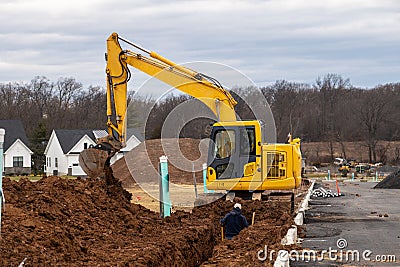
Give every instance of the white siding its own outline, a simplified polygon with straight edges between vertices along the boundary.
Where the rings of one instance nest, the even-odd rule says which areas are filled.
[[[23,157],[23,167],[31,167],[31,157],[32,151],[29,150],[23,143],[20,139],[17,139],[8,149],[4,154],[4,168],[13,167],[13,157]]]
[[[75,153],[79,153],[83,150],[86,142],[88,148],[90,145],[94,145],[96,144],[91,138],[86,135],[79,140],[71,150],[66,153],[68,154]]]
[[[58,171],[58,175],[66,175],[68,172],[68,166],[67,159],[63,152],[60,144],[56,135],[54,131],[53,131],[48,144],[46,148],[45,154],[46,158],[46,175],[53,175],[55,169],[56,170]],[[57,158],[58,163],[58,167],[55,167],[55,158]]]
[[[85,145],[88,149],[90,145],[95,145],[95,142],[90,138],[86,135],[81,138],[69,152],[66,156],[67,156],[68,166],[70,168],[72,168],[72,175],[75,176],[86,176],[86,174],[82,169],[79,164],[79,153],[83,150],[85,149]]]

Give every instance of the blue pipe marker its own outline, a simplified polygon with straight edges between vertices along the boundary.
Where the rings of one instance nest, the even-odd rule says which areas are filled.
[[[3,145],[4,141],[5,131],[4,129],[0,129],[0,235],[1,233],[1,220],[2,212],[5,202],[5,198],[3,192],[2,184],[3,170],[3,155],[4,157],[3,150]]]
[[[206,183],[207,175],[207,164],[203,164],[203,180],[204,192],[205,194],[210,193],[214,193],[214,190],[208,190],[207,187]]]
[[[168,160],[167,156],[161,156],[160,159],[160,202],[161,204],[160,209],[161,207],[160,213],[163,218],[167,217],[171,215],[171,206],[169,187],[169,183],[168,164]]]
[[[328,170],[327,180],[330,180],[330,174],[331,176],[330,170]]]
[[[352,175],[352,179],[350,180],[354,181],[355,175],[353,171]]]

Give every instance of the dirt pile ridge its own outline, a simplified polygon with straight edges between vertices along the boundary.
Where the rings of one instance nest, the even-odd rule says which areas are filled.
[[[68,180],[53,176],[41,180],[35,183],[25,180],[18,182],[13,182],[8,179],[4,179],[4,188],[6,199],[6,204],[2,224],[2,233],[0,243],[0,266],[18,266],[23,259],[27,258],[25,266],[79,266],[83,265],[110,266],[146,266],[154,264],[161,266],[171,266],[175,262],[190,266],[194,266],[211,255],[199,247],[204,245],[212,248],[214,244],[206,244],[213,241],[213,226],[206,220],[188,220],[184,222],[176,217],[166,220],[162,220],[159,215],[139,205],[131,204],[127,198],[128,194],[122,192],[122,187],[116,182],[112,185],[100,180]],[[202,244],[192,243],[200,239]],[[193,249],[197,249],[198,253],[192,253]]]
[[[209,262],[223,264],[228,262],[231,254],[239,252],[242,256],[239,262],[250,262],[252,266],[261,264],[255,259],[257,250],[263,247],[265,242],[278,247],[283,234],[292,223],[286,203],[260,202],[242,202],[244,214],[251,222],[252,211],[256,211],[256,224],[245,230],[237,238],[243,242],[240,247],[232,247],[230,241],[221,242],[219,220],[232,209],[232,203],[220,200],[211,204],[194,209],[192,213],[180,211],[165,219],[161,219],[158,214],[138,205],[130,203],[130,194],[123,189],[120,182],[111,176],[104,180],[85,180],[81,179],[71,180],[53,176],[34,182],[24,179],[18,182],[5,178],[3,184],[6,200],[5,211],[3,215],[0,243],[0,266],[18,266],[26,257],[25,266],[198,266],[210,258]]]
[[[395,172],[394,172],[389,175],[375,186],[374,189],[400,189],[400,170],[399,170]]]
[[[146,140],[126,154],[124,157],[115,162],[112,166],[115,177],[121,180],[125,188],[130,187],[137,182],[158,183],[159,179],[157,171],[158,171],[159,158],[164,155],[167,155],[169,159],[169,171],[170,181],[174,183],[193,184],[192,164],[186,160],[195,161],[196,177],[198,183],[202,183],[202,172],[200,171],[203,163],[206,163],[207,157],[207,145],[203,143],[201,147],[203,154],[202,156],[199,148],[200,140],[198,139],[184,138],[174,139],[163,139],[161,144],[161,139]],[[177,161],[180,165],[175,164]]]

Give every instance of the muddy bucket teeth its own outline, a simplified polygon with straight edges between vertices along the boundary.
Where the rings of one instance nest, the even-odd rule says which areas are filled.
[[[104,169],[106,162],[108,158],[108,154],[107,151],[94,148],[90,148],[82,151],[79,156],[79,163],[83,170],[89,177],[94,178],[100,177],[104,176]]]

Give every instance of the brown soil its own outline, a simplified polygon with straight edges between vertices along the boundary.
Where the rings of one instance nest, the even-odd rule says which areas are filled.
[[[203,163],[206,163],[207,157],[207,145],[202,143],[201,150],[204,152],[201,154],[199,149],[200,139],[181,138],[179,139],[163,139],[163,145],[160,139],[146,140],[126,154],[125,157],[120,159],[112,165],[113,171],[116,177],[121,180],[125,188],[130,187],[137,182],[154,183],[158,183],[159,180],[158,171],[159,158],[164,155],[168,156],[169,164],[169,171],[170,181],[174,183],[191,184],[194,182],[191,162],[185,162],[186,159],[194,162],[196,173],[196,181],[202,184],[202,175],[201,168]]]
[[[244,213],[250,223],[253,210],[256,211],[256,223],[241,233],[234,241],[221,241],[219,221],[232,207],[232,203],[220,200],[209,205],[196,208],[190,213],[179,211],[168,218],[162,220],[158,214],[138,205],[130,203],[130,194],[123,189],[120,183],[109,173],[106,180],[69,180],[53,176],[44,178],[37,182],[31,182],[25,179],[18,182],[5,179],[3,184],[6,200],[5,211],[3,215],[0,243],[0,266],[18,266],[26,257],[25,266],[198,266],[210,258],[206,264],[227,265],[237,264],[260,265],[256,257],[256,252],[266,244],[272,249],[280,247],[279,242],[293,221],[288,214],[288,203],[242,201]],[[235,255],[234,261],[230,256]]]
[[[286,234],[293,222],[289,213],[290,206],[288,203],[251,201],[242,201],[243,214],[251,225],[252,214],[255,212],[255,223],[248,228],[243,230],[239,235],[230,240],[225,240],[219,243],[214,247],[212,255],[208,260],[204,262],[201,266],[273,266],[273,261],[266,260],[265,263],[257,259],[257,252],[267,246],[269,251],[272,250],[278,251],[285,248],[279,243]],[[221,204],[225,205],[224,210],[218,215],[223,215],[233,204],[222,200]]]

